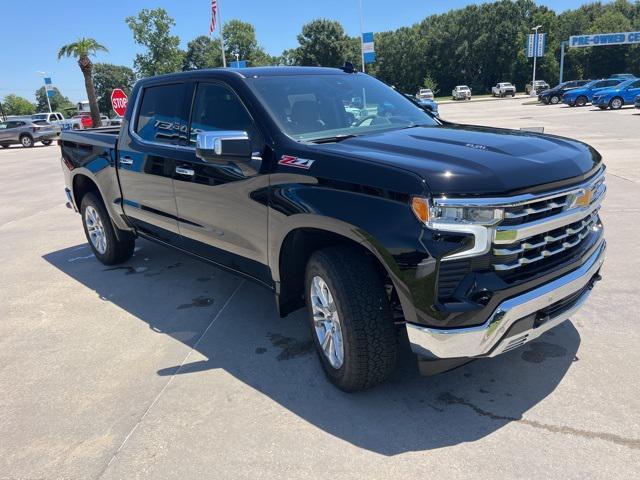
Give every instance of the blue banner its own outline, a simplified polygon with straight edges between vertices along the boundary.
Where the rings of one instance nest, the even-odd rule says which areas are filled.
[[[374,63],[376,59],[375,51],[374,46],[374,36],[373,32],[367,32],[362,34],[362,45],[364,61],[365,64]]]
[[[569,47],[580,47],[599,46],[610,45],[633,44],[640,43],[640,31],[636,31],[634,32],[606,33],[598,34],[570,36]]]
[[[525,49],[527,57],[543,57],[545,52],[546,44],[546,33],[542,33],[538,34],[529,34],[527,38],[527,44]]]

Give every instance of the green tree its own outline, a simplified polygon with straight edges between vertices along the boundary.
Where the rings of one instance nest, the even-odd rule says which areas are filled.
[[[96,95],[92,77],[92,70],[93,64],[88,56],[93,55],[100,51],[108,52],[107,48],[91,38],[80,38],[75,42],[62,46],[58,53],[58,59],[65,57],[72,57],[77,58],[77,62],[83,74],[87,96],[89,103],[93,125],[97,126],[100,125],[100,113],[98,108]]]
[[[297,37],[299,45],[293,53],[294,62],[299,65],[312,66],[338,67],[343,65],[345,61],[357,62],[358,58],[348,58],[354,55],[353,48],[353,43],[346,34],[342,26],[339,22],[327,19],[317,19],[304,25],[301,32]]]
[[[35,113],[35,105],[33,104],[23,97],[13,94],[9,94],[4,97],[2,103],[2,107],[5,115],[29,115]]]
[[[126,22],[133,34],[135,42],[148,48],[146,53],[136,55],[134,62],[135,69],[140,76],[144,77],[180,71],[183,66],[185,53],[179,49],[180,37],[171,34],[171,28],[176,25],[174,19],[162,8],[142,9],[137,16],[126,17]]]
[[[234,19],[224,24],[223,34],[225,45],[225,54],[227,63],[236,60],[236,52],[240,60],[246,60],[250,66],[258,66],[269,65],[277,63],[277,59],[267,54],[262,47],[258,44],[254,27],[249,23]]]
[[[185,55],[182,70],[192,70],[218,67],[222,66],[221,49],[220,41],[217,39],[212,39],[204,34],[195,38],[188,43]]]
[[[66,97],[61,94],[57,87],[53,87],[53,96],[49,98],[52,111],[62,112],[65,113],[71,109],[75,109],[76,108],[75,104]],[[44,86],[35,91],[36,103],[36,112],[48,112],[49,106],[47,99],[45,87]]]
[[[111,93],[116,88],[121,88],[128,96],[136,80],[135,72],[129,67],[103,63],[95,63],[93,71],[93,76],[99,109],[103,112],[112,112],[111,99]]]

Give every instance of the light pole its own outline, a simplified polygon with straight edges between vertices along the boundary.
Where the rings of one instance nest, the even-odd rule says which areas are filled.
[[[537,96],[536,88],[535,84],[536,70],[536,65],[538,45],[538,29],[542,27],[542,25],[538,25],[532,28],[534,31],[534,52],[533,59],[534,57],[533,67],[533,71],[532,88],[530,94],[533,97]]]
[[[359,0],[360,25],[360,35],[361,51],[362,71],[364,74],[365,70],[364,50],[363,31],[363,19],[362,0]]]
[[[46,83],[45,84],[45,92],[44,92],[46,97],[49,111],[49,113],[52,113],[52,110],[50,100]],[[47,72],[43,71],[37,71],[36,73],[42,76],[43,78],[43,80]]]
[[[564,58],[565,56],[565,47],[568,46],[569,42],[567,41],[561,41],[561,49],[560,64],[560,68],[559,83],[563,83]]]

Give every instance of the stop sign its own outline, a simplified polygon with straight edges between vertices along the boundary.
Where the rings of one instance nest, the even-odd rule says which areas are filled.
[[[112,107],[114,111],[118,116],[123,117],[125,113],[128,101],[128,97],[127,96],[122,89],[117,88],[112,91],[111,98]]]

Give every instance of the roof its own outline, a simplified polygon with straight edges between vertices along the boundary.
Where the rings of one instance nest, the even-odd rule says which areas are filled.
[[[141,80],[144,82],[159,79],[167,80],[171,79],[194,78],[210,75],[214,73],[218,76],[238,77],[243,78],[255,77],[278,76],[303,75],[348,75],[341,68],[315,67],[303,67],[297,66],[293,67],[287,66],[272,66],[270,67],[227,68],[222,68],[204,69],[180,72],[145,78]]]

